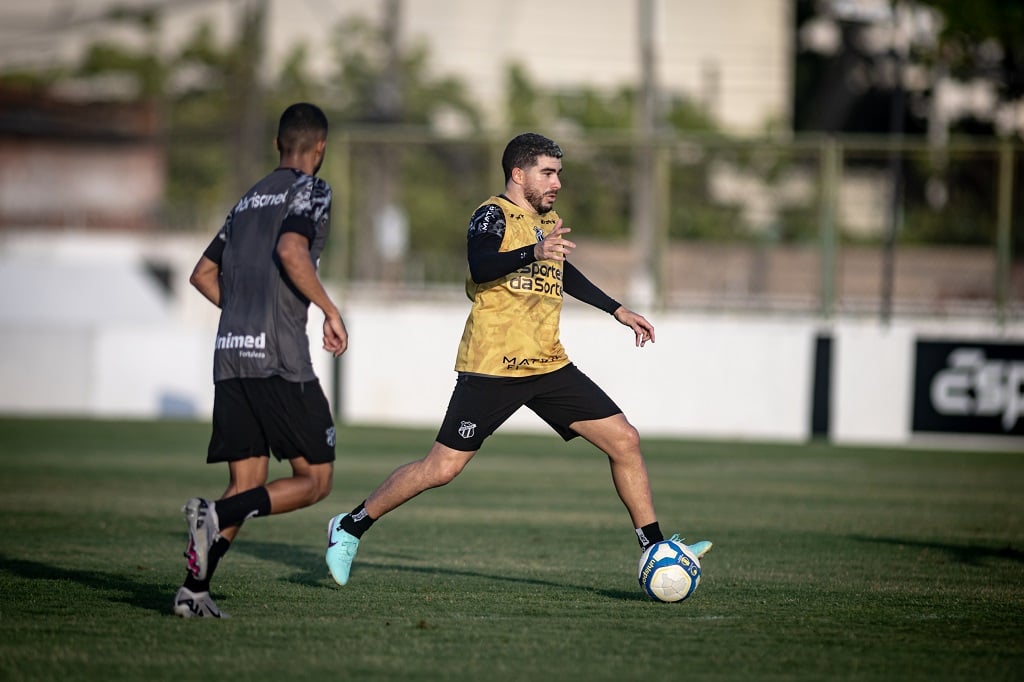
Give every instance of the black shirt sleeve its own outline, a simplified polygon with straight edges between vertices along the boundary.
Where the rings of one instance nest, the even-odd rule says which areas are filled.
[[[620,307],[619,303],[610,297],[590,281],[574,266],[569,261],[564,262],[563,283],[564,291],[579,300],[611,314]]]
[[[215,236],[206,249],[203,254],[206,257],[219,265],[222,261],[223,253],[226,243],[223,231],[221,231]]]
[[[306,237],[310,244],[312,244],[316,231],[316,226],[313,220],[306,216],[292,214],[287,216],[282,222],[279,235],[289,232],[293,232]]]
[[[498,251],[502,242],[502,238],[492,233],[481,232],[469,237],[467,244],[468,261],[472,280],[476,283],[488,282],[502,277],[526,265],[535,261],[534,248],[531,244],[516,250],[505,252]]]
[[[499,206],[492,204],[484,204],[476,210],[470,220],[467,239],[467,253],[472,281],[479,284],[500,278],[526,265],[535,261],[533,246],[529,245],[513,251],[503,252],[499,250],[504,239],[505,227],[504,213]]]

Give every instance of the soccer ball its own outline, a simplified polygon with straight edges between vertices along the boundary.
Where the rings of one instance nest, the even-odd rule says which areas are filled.
[[[663,602],[678,602],[686,599],[693,594],[699,584],[702,571],[698,558],[681,542],[673,540],[665,540],[652,545],[642,554],[638,568],[638,580],[645,593],[653,599]]]

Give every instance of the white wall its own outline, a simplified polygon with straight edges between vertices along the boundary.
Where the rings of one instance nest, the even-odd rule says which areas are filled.
[[[849,323],[839,325],[835,338],[832,399],[834,408],[832,435],[838,442],[863,442],[886,443],[904,442],[907,438],[911,403],[912,359],[914,335],[911,328],[885,328],[873,322],[868,325]]]
[[[569,299],[563,312],[562,337],[572,360],[606,390],[644,435],[799,442],[810,438],[815,340],[823,332],[833,338],[830,438],[839,443],[904,444],[922,440],[911,432],[915,342],[920,339],[971,339],[1024,345],[1024,320],[1002,327],[980,320],[898,320],[886,328],[873,319],[842,319],[826,325],[814,318],[650,313],[658,341],[642,349],[634,348],[632,332],[607,315]],[[216,310],[187,286],[187,273],[206,240],[162,245],[146,239],[105,242],[94,251],[82,248],[73,235],[46,245],[9,236],[0,262],[0,413],[152,418],[173,417],[208,419],[212,406],[212,348],[217,322]],[[340,365],[340,417],[348,423],[410,425],[436,429],[444,413],[455,379],[452,367],[469,303],[462,297],[443,302],[406,302],[351,292],[333,294],[342,305],[351,344]],[[321,314],[313,310],[309,327],[314,365],[329,397],[333,395],[333,361],[321,348]],[[170,293],[160,289],[139,264],[157,250],[177,269]],[[509,421],[507,430],[543,431],[548,428],[526,409]],[[992,441],[1024,451],[1024,444],[999,437]],[[1000,389],[1024,391],[1024,385]]]
[[[632,332],[609,316],[570,301],[563,312],[562,338],[571,359],[618,403],[633,424],[648,434],[794,440],[806,437],[812,335],[808,324],[671,315],[651,316],[656,326],[656,343],[635,349]],[[351,301],[344,310],[353,343],[343,363],[344,414],[354,422],[409,423],[433,428],[439,425],[455,382],[454,358],[469,304],[423,305]],[[511,419],[508,427],[542,431],[548,427],[526,409]]]

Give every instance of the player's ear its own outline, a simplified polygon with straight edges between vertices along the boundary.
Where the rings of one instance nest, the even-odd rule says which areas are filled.
[[[517,167],[512,169],[512,173],[511,176],[513,181],[518,184],[523,184],[525,176],[525,172],[520,168]]]
[[[279,138],[275,137],[274,142],[275,148],[280,154],[281,150],[281,146]]]

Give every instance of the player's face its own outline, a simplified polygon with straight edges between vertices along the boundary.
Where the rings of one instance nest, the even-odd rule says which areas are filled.
[[[524,171],[523,188],[524,197],[538,214],[544,214],[552,209],[561,185],[559,177],[562,169],[561,159],[549,156],[538,156],[536,164],[529,169]]]

